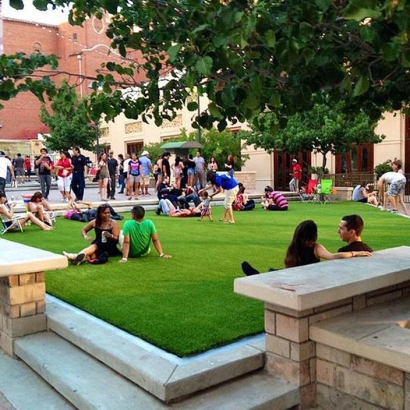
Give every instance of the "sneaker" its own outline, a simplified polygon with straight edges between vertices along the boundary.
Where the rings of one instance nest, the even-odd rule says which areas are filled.
[[[116,200],[116,198],[115,197],[111,197],[110,200]]]
[[[159,216],[161,212],[160,208],[157,208],[155,211],[156,215],[158,215]]]
[[[63,253],[62,251],[63,255],[67,257],[67,259],[72,260],[74,260],[77,256],[78,255],[74,253],[70,253],[63,251]]]
[[[394,209],[390,209],[392,210],[388,210],[392,213],[396,213],[397,215],[398,211],[399,210]]]
[[[86,260],[86,256],[85,253],[79,253],[75,258],[72,263],[73,263],[73,265],[77,266],[84,262]]]
[[[245,275],[249,276],[259,274],[260,272],[258,271],[249,264],[248,262],[244,261],[241,265],[242,269],[245,274]]]

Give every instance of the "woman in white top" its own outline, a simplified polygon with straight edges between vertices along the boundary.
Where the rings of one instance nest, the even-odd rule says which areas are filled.
[[[404,175],[400,173],[391,171],[392,172],[387,172],[380,177],[378,181],[378,189],[380,194],[380,198],[384,198],[383,206],[382,210],[386,210],[389,200],[392,205],[392,212],[397,212],[398,198],[400,193],[404,188],[406,183],[406,179]],[[389,184],[389,187],[385,193],[385,184]]]

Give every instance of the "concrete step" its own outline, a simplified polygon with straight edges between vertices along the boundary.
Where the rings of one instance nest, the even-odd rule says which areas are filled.
[[[180,399],[191,394],[262,368],[264,367],[265,348],[263,335],[245,340],[238,343],[189,358],[179,358],[151,345],[144,341],[110,325],[82,311],[64,303],[55,298],[48,296],[47,311],[49,329],[58,334],[116,371],[161,400],[167,402]]]
[[[9,403],[17,410],[67,410],[76,408],[62,396],[27,365],[21,361],[12,358],[0,350],[0,390]],[[0,401],[0,409],[9,409],[6,405],[3,408]]]
[[[160,410],[170,408],[184,410],[209,410],[213,409],[224,410],[272,409],[283,410],[288,409],[298,404],[298,388],[279,378],[268,375],[263,371],[225,383],[189,398],[184,401],[167,405],[162,402],[75,346],[52,332],[44,332],[24,337],[16,341],[15,347],[16,355],[28,364],[75,406],[81,410],[96,409],[110,409],[122,410],[141,409]]]

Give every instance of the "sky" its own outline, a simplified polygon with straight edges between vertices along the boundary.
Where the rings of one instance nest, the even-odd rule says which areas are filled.
[[[9,0],[3,0],[2,3],[2,13],[4,17],[9,17],[32,22],[41,23],[45,23],[53,25],[56,25],[61,23],[67,21],[67,17],[68,13],[63,13],[62,11],[56,10],[40,11],[36,9],[33,5],[32,1],[24,0],[25,6],[23,10],[16,10],[9,6]]]

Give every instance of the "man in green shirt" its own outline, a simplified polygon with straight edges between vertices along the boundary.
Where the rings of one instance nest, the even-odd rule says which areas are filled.
[[[157,234],[156,228],[154,224],[151,220],[144,220],[145,210],[142,206],[138,205],[133,207],[131,211],[132,219],[128,221],[126,221],[123,227],[124,240],[123,247],[123,257],[119,262],[123,263],[127,261],[129,257],[134,258],[148,255],[151,250],[150,246],[152,242],[159,255],[160,258],[171,258],[171,255],[167,255],[163,252],[161,244]]]

